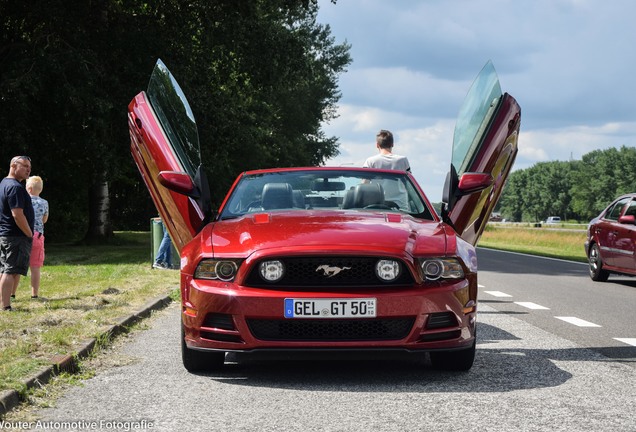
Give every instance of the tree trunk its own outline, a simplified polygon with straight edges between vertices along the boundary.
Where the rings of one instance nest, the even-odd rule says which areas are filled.
[[[104,240],[113,236],[110,214],[110,207],[108,181],[101,181],[92,185],[89,190],[89,225],[85,240],[90,242]]]

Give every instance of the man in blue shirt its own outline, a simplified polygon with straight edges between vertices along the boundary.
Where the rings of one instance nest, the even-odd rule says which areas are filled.
[[[19,283],[21,274],[26,276],[28,271],[34,226],[34,212],[30,196],[22,182],[29,177],[31,170],[31,159],[26,156],[15,156],[10,162],[9,175],[0,182],[0,285],[2,305],[2,310],[11,311],[11,294]]]

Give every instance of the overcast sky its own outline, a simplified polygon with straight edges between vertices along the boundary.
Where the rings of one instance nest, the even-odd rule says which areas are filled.
[[[636,1],[625,0],[340,0],[334,5],[328,0],[319,0],[319,22],[330,26],[337,43],[350,43],[353,62],[339,80],[342,97],[339,103],[339,118],[324,126],[326,133],[340,138],[340,156],[328,161],[327,165],[362,164],[367,157],[375,154],[375,135],[380,128],[392,130],[396,139],[394,152],[408,156],[414,175],[432,201],[440,201],[443,182],[450,163],[453,131],[457,114],[473,80],[488,60],[493,60],[503,91],[516,97],[522,111],[519,151],[514,169],[526,168],[543,161],[576,160],[593,150],[636,145]]]

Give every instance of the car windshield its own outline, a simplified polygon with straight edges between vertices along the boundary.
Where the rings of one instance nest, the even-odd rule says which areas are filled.
[[[377,172],[369,170],[291,170],[273,172],[245,174],[237,184],[220,215],[221,219],[234,218],[246,214],[266,211],[289,210],[307,211],[320,210],[339,210],[378,211],[406,213],[425,219],[434,219],[430,210],[407,175],[402,173]]]

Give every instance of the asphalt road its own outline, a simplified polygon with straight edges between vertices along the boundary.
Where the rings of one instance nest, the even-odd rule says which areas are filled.
[[[634,301],[635,286],[631,280],[597,284],[588,283],[585,266],[480,250],[481,284],[477,357],[474,367],[468,373],[449,373],[432,370],[425,355],[388,354],[376,355],[347,354],[295,355],[228,355],[223,373],[189,375],[180,364],[178,305],[172,305],[150,320],[150,329],[140,332],[113,354],[131,359],[122,366],[106,369],[79,387],[74,387],[52,407],[37,412],[44,430],[90,430],[83,426],[92,422],[103,430],[204,431],[583,431],[636,431],[636,372],[633,347],[612,338],[635,338],[632,314],[623,314]],[[576,317],[602,327],[578,327],[557,317]],[[528,309],[530,302],[549,309]],[[64,421],[76,427],[60,429]]]
[[[503,252],[485,249],[480,249],[478,253],[479,264],[480,306],[488,305],[500,312],[507,313],[549,332],[573,341],[579,345],[593,349],[615,360],[636,366],[636,325],[633,319],[636,305],[636,278],[627,276],[611,275],[609,281],[604,283],[591,281],[587,264]]]

